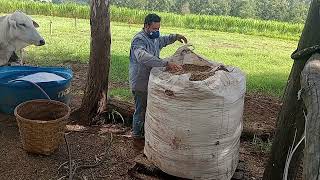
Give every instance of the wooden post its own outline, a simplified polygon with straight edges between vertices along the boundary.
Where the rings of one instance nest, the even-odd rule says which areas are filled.
[[[307,110],[306,133],[306,137],[305,142],[306,140],[304,155],[304,180],[319,180],[320,178],[320,133],[320,88],[320,54],[316,53],[309,59],[306,65],[301,74],[302,78],[301,84],[302,86],[302,96]]]
[[[52,20],[50,20],[49,25],[50,31],[50,35],[52,35]]]
[[[301,77],[301,73],[307,61],[315,52],[319,52],[320,48],[320,17],[319,13],[320,3],[318,0],[313,0],[310,6],[309,12],[298,46],[297,50],[290,56],[295,60],[292,68],[284,95],[282,108],[278,117],[276,134],[273,143],[270,158],[265,170],[263,180],[282,180],[284,169],[287,157],[288,151],[292,144],[296,132],[296,140],[294,146],[300,140],[304,130],[304,124],[305,118],[303,112],[304,107],[303,102],[298,100],[298,92],[301,88],[300,81]],[[290,164],[288,179],[291,180],[295,179],[300,165],[300,160],[303,154],[301,150],[305,147],[302,144],[295,153]]]
[[[20,65],[23,65],[24,59],[24,49],[21,49],[19,53],[20,53]]]
[[[81,110],[83,113],[83,118],[85,124],[91,124],[93,119],[96,115],[101,113],[106,110],[107,106],[108,79],[111,55],[110,54],[111,39],[110,28],[110,19],[109,6],[110,0],[92,0],[91,3],[90,19],[91,31],[91,41],[90,54],[89,69],[86,84],[87,82],[84,96],[82,100]]]

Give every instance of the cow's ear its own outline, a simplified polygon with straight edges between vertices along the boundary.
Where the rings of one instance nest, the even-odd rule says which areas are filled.
[[[10,18],[9,17],[9,21],[10,27],[17,28],[17,24],[16,21]]]
[[[34,27],[37,28],[39,27],[39,24],[36,22],[32,20],[33,22]]]

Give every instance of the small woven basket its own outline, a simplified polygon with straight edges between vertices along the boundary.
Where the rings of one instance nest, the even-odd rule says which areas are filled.
[[[59,146],[63,139],[63,135],[65,131],[66,122],[70,115],[70,107],[65,104],[61,102],[50,100],[33,100],[22,103],[16,107],[14,112],[16,119],[18,123],[21,141],[24,149],[29,152],[34,153],[48,155],[52,154]]]

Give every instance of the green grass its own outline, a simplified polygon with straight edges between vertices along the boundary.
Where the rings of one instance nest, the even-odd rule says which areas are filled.
[[[157,12],[162,18],[162,24],[166,26],[179,27],[191,29],[201,29],[228,32],[234,32],[251,35],[255,35],[278,38],[284,39],[297,40],[302,31],[303,25],[301,24],[286,23],[282,22],[248,19],[243,19],[235,17],[198,15],[181,15],[170,13]],[[43,15],[51,15],[56,16],[89,19],[89,6],[76,4],[60,4],[60,5],[48,3],[42,3],[29,1],[5,0],[0,0],[0,12],[7,13],[12,12],[18,9],[30,14]],[[112,5],[111,10],[111,17],[112,21],[137,24],[143,23],[144,17],[151,12],[140,10],[116,7]]]
[[[256,136],[255,135],[251,143],[253,146],[254,147],[260,152],[266,153],[270,153],[272,145],[272,140],[268,139],[267,141],[264,141],[260,138]]]
[[[127,101],[132,101],[132,97],[131,93],[129,89],[121,88],[113,88],[115,89],[111,89],[109,94],[108,95],[112,96],[110,97],[115,97],[115,98]]]
[[[290,58],[290,54],[295,50],[297,42],[295,41],[270,38],[258,36],[203,30],[197,30],[180,28],[162,27],[160,32],[165,34],[174,33],[179,33],[184,34],[195,47],[195,52],[212,60],[239,67],[247,76],[247,88],[249,92],[257,92],[279,97],[281,96],[287,81],[287,78],[293,62]],[[72,62],[87,63],[89,55],[90,32],[88,20],[78,20],[76,28],[74,25],[74,19],[68,18],[41,16],[32,16],[40,25],[39,30],[47,42],[46,46],[39,47],[31,46],[27,48],[26,59],[33,64],[40,65],[60,65],[66,62]],[[128,82],[128,72],[130,41],[135,34],[142,29],[140,25],[129,26],[127,24],[112,22],[112,51],[111,74],[111,80],[115,82]],[[181,44],[176,43],[163,49],[161,53],[161,57],[167,57],[173,54]],[[127,89],[117,89],[110,94],[118,95],[126,99],[130,99],[130,91]],[[50,19],[52,22],[52,35],[50,35],[49,26]]]

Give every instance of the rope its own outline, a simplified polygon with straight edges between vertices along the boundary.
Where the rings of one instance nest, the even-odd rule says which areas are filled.
[[[16,79],[17,80],[12,80],[7,82],[10,83],[18,81],[26,82],[30,83],[36,87],[45,95],[48,100],[52,100],[51,99],[47,93],[37,84],[31,81],[26,80],[22,80]]]
[[[288,173],[290,165],[290,163],[295,152],[300,145],[303,141],[304,139],[305,141],[306,133],[306,127],[302,136],[302,137],[299,142],[298,142],[296,146],[294,146],[295,141],[296,137],[297,130],[296,128],[294,139],[292,145],[289,150],[288,153],[286,162],[283,175],[283,180],[287,180],[288,178]],[[303,111],[305,119],[305,126],[307,123],[307,117],[305,112]]]

